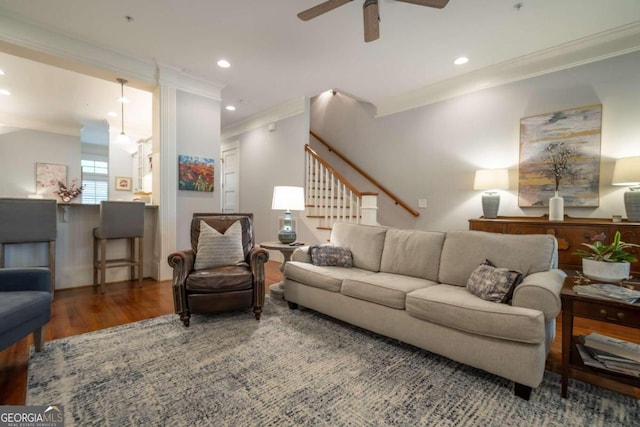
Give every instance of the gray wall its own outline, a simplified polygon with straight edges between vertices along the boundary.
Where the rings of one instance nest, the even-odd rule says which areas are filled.
[[[308,140],[308,112],[278,121],[273,132],[269,132],[266,125],[246,132],[231,138],[224,142],[240,141],[240,211],[254,213],[256,240],[260,242],[277,240],[278,226],[278,217],[284,217],[284,212],[271,210],[273,187],[279,185],[304,186],[304,146]],[[310,241],[312,236],[301,221],[297,221],[298,240]],[[298,212],[293,212],[294,219],[298,216]]]
[[[0,193],[1,197],[16,197],[23,198],[36,192],[36,163],[47,163],[68,165],[67,180],[80,179],[81,173],[80,158],[81,160],[80,138],[76,137],[32,130],[17,130],[13,132],[0,134]]]
[[[640,51],[622,56],[482,91],[385,117],[375,119],[371,105],[362,103],[342,95],[323,94],[313,99],[311,107],[311,128],[405,201],[416,208],[418,199],[427,198],[428,206],[417,219],[382,198],[378,219],[382,225],[431,230],[468,229],[467,219],[482,216],[481,192],[472,190],[475,170],[489,168],[509,168],[511,189],[501,193],[500,215],[541,215],[547,212],[546,208],[519,208],[517,198],[520,119],[528,116],[595,104],[603,104],[600,188],[600,206],[596,208],[566,208],[565,213],[572,216],[609,218],[614,214],[624,214],[623,195],[625,188],[610,186],[615,158],[640,155],[640,72]],[[335,159],[331,159],[338,169],[351,176]]]
[[[214,183],[214,192],[204,192],[177,190],[177,209],[176,214],[177,220],[176,241],[178,250],[190,248],[190,222],[194,212],[220,212],[219,198],[220,190],[219,160],[220,144],[220,101],[215,100],[183,91],[177,91],[176,98],[176,122],[177,154],[214,159],[215,174]],[[178,159],[176,158],[174,167],[178,168]],[[178,185],[177,181],[174,185]]]

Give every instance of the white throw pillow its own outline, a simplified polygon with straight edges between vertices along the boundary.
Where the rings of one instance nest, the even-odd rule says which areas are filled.
[[[244,254],[242,244],[242,227],[240,221],[236,221],[228,228],[224,234],[220,233],[205,222],[201,220],[200,225],[200,231],[194,269],[197,270],[222,266],[237,265],[244,262]]]

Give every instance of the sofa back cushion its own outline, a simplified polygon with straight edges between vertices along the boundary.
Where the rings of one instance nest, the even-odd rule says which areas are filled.
[[[513,235],[473,231],[454,231],[446,233],[440,260],[439,281],[446,284],[465,286],[469,277],[476,268],[486,260],[490,260],[496,267],[512,269],[522,272],[523,276],[557,267],[557,243],[555,237],[551,235]]]
[[[353,267],[364,269],[375,272],[379,272],[384,241],[387,228],[342,222],[336,222],[332,228],[330,241],[333,245],[348,249],[352,252]]]
[[[442,247],[445,237],[445,233],[414,230],[389,229],[386,234],[382,256],[380,270],[384,272],[398,274],[438,281],[438,272]]]

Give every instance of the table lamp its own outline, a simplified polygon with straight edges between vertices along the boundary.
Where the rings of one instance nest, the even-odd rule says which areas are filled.
[[[632,222],[640,222],[640,156],[635,157],[629,157],[616,160],[613,174],[612,185],[623,186],[629,186],[629,191],[624,192],[624,200],[627,219]]]
[[[482,196],[482,200],[483,214],[484,218],[495,219],[497,216],[500,200],[500,196],[497,190],[508,189],[508,169],[486,169],[484,170],[477,170],[475,175],[474,190],[487,190]]]
[[[285,216],[284,223],[278,234],[278,240],[284,244],[295,242],[297,236],[292,224],[291,210],[296,210],[301,211],[305,210],[304,190],[302,187],[284,186],[275,186],[273,194],[272,205],[272,210],[285,210]]]

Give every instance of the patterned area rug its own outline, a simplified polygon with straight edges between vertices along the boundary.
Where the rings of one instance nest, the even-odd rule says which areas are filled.
[[[570,383],[569,399],[560,398],[560,377],[548,372],[541,386],[533,391],[530,402],[514,397],[511,382],[404,344],[369,333],[323,316],[310,310],[289,310],[284,302],[268,300],[261,321],[257,322],[249,312],[212,316],[193,316],[190,328],[185,328],[174,314],[46,343],[45,350],[30,356],[27,403],[40,405],[63,404],[68,425],[130,426],[283,426],[292,425],[335,426],[627,426],[636,425],[640,419],[640,401],[576,381]]]

